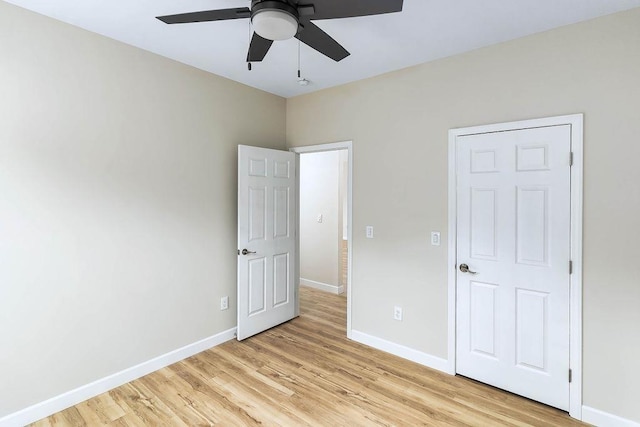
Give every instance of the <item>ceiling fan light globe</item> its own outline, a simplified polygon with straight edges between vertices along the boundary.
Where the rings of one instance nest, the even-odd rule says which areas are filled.
[[[266,39],[276,41],[289,39],[295,36],[298,30],[298,22],[295,17],[283,11],[275,10],[264,10],[255,14],[252,18],[252,22],[254,30],[257,34]]]

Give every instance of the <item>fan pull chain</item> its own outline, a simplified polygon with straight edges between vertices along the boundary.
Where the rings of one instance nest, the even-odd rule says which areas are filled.
[[[298,67],[297,76],[299,80],[301,78],[301,74],[300,57],[300,49],[301,43],[299,39],[298,40]]]
[[[298,78],[298,84],[301,86],[306,86],[310,83],[307,79],[302,77],[301,70],[301,42],[299,38],[298,41],[298,74],[297,72]]]
[[[249,52],[251,48],[251,43],[253,34],[252,23],[250,19],[248,29],[249,27]],[[249,54],[248,52],[247,61],[248,71],[251,71],[252,69],[252,64],[249,60]]]

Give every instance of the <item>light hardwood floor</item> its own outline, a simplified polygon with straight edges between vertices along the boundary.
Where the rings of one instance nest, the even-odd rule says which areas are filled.
[[[308,288],[301,288],[301,317],[242,342],[231,341],[129,383],[38,422],[34,426],[89,426],[100,425],[123,426],[203,426],[212,425],[353,426],[386,425],[409,426],[499,426],[582,426],[560,411],[464,378],[450,376],[345,339],[346,301],[343,297]]]
[[[340,245],[340,285],[343,286],[343,291],[346,295],[347,290],[348,272],[348,241],[341,238]]]

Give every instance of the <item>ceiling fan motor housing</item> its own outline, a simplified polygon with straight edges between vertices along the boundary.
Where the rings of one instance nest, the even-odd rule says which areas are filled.
[[[298,33],[299,15],[297,9],[285,1],[271,0],[252,0],[251,7],[251,20],[255,31],[262,37],[269,40],[283,40],[290,39]]]

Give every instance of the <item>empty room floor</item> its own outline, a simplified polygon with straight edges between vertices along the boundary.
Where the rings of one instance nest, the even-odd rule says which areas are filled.
[[[346,339],[346,298],[301,286],[301,317],[241,342],[230,341],[110,391],[38,422],[33,426],[89,426],[100,425],[123,426],[206,426],[210,425],[353,426],[385,425],[408,426],[426,425],[431,426],[583,426],[560,411],[465,378],[450,376]]]

